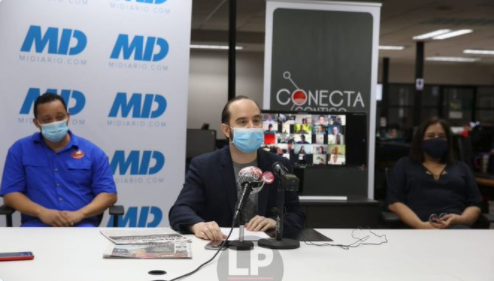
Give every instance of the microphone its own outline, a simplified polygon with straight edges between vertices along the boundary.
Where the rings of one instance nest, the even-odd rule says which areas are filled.
[[[238,181],[242,188],[243,189],[237,204],[234,215],[233,222],[233,226],[236,225],[238,219],[244,206],[250,195],[256,193],[260,191],[264,185],[264,179],[262,171],[258,167],[251,166],[243,168],[239,172],[238,177]],[[230,241],[229,246],[230,248],[238,250],[249,250],[253,248],[253,244],[252,241],[244,241],[243,232],[244,226],[240,224],[239,229],[239,240]]]
[[[276,218],[276,238],[272,239],[260,239],[258,242],[258,246],[266,248],[275,249],[294,249],[300,247],[299,241],[291,239],[282,239],[283,230],[285,206],[285,191],[297,191],[298,189],[300,180],[294,175],[289,173],[288,168],[280,162],[276,162],[272,164],[272,169],[279,180],[278,184],[277,193],[276,203],[277,207],[275,208]]]
[[[264,184],[263,175],[261,170],[257,167],[253,166],[249,166],[244,168],[239,171],[238,177],[238,181],[242,188],[243,189],[236,208],[234,216],[234,225],[239,218],[238,217],[246,202],[250,194],[254,194],[260,191]]]
[[[280,162],[277,162],[273,163],[272,168],[277,177],[280,178],[282,188],[288,191],[298,191],[300,180],[294,175],[289,173],[289,171],[287,167],[281,163]]]
[[[272,168],[276,175],[281,176],[282,176],[288,173],[289,172],[287,168],[283,164],[279,162],[275,162],[274,164],[273,162]]]
[[[240,170],[238,176],[238,180],[241,186],[243,186],[247,183],[250,183],[252,188],[252,194],[259,192],[262,188],[264,184],[264,180],[262,170],[257,167],[253,166],[249,166],[244,168]]]

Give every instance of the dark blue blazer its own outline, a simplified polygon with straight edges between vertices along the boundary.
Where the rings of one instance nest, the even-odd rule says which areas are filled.
[[[232,161],[229,148],[226,147],[217,151],[196,157],[191,161],[184,185],[175,203],[169,211],[169,220],[172,228],[182,233],[190,233],[189,227],[199,222],[216,221],[220,227],[231,227],[233,219],[235,205],[237,201],[237,190]],[[298,195],[294,192],[287,191],[285,197],[286,212],[284,221],[283,237],[297,237],[304,225],[304,215],[300,206]],[[273,183],[264,186],[258,196],[258,215],[275,219],[272,211],[276,206],[276,197],[278,182],[277,178]],[[290,170],[291,164],[287,159],[272,153],[259,149],[257,153],[258,166],[263,172],[272,170],[272,164],[277,161],[285,164]]]

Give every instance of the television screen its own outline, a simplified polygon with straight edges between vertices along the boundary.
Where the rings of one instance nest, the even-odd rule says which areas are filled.
[[[351,112],[286,112],[262,110],[264,137],[263,149],[283,156],[289,159],[295,167],[346,166],[367,166],[367,113]]]

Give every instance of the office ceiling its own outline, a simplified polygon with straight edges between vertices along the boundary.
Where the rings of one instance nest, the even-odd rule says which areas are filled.
[[[463,54],[464,49],[477,49],[494,50],[494,0],[411,0],[383,0],[381,1],[365,1],[382,3],[380,30],[380,45],[393,45],[406,46],[402,51],[379,50],[379,58],[388,57],[393,61],[411,63],[415,61],[415,42],[411,37],[440,29],[473,29],[473,33],[442,40],[425,41],[425,56],[454,56],[482,58],[477,64],[485,64],[494,65],[494,55],[483,55]],[[219,44],[226,45],[228,40],[228,12],[229,0],[193,0],[192,29],[192,44]],[[264,52],[265,11],[265,0],[237,0],[237,44],[243,46],[245,51],[251,51]],[[355,2],[366,2],[364,1],[351,1]]]

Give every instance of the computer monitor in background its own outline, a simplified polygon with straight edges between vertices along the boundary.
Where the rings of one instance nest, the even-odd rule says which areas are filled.
[[[187,129],[186,142],[186,161],[189,162],[193,158],[202,154],[210,152],[215,151],[216,147],[216,130],[192,129]]]
[[[345,195],[349,194],[367,196],[367,174],[362,178],[362,171],[366,171],[368,150],[367,135],[367,114],[358,112],[295,112],[262,110],[264,137],[263,149],[280,155],[290,160],[295,169],[295,173],[301,178],[302,186],[300,194],[307,195]],[[358,179],[352,179],[353,176],[361,177]],[[363,184],[366,188],[360,188]],[[328,188],[329,184],[334,186]]]

